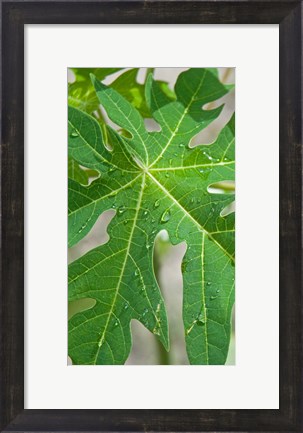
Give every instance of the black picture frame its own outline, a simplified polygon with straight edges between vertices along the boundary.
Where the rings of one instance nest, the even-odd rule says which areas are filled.
[[[2,86],[1,109],[1,242],[0,331],[1,342],[0,363],[0,425],[2,431],[67,431],[107,432],[120,431],[130,432],[137,431],[223,431],[288,432],[303,431],[302,414],[302,278],[301,204],[302,186],[302,2],[289,0],[237,1],[222,0],[194,1],[41,1],[17,1],[1,0],[2,47],[1,62],[1,80]],[[24,410],[24,191],[24,24],[118,24],[233,24],[279,24],[280,92],[280,265],[280,408],[276,410],[40,410]]]

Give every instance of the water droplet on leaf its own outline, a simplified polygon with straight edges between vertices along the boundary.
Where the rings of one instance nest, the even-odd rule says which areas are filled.
[[[205,323],[205,317],[204,312],[200,312],[198,316],[197,317],[197,323],[201,325],[204,325]]]
[[[169,221],[171,217],[171,213],[170,209],[168,209],[164,211],[161,217],[161,223],[165,223]]]
[[[126,208],[123,204],[122,207],[121,205],[118,209],[118,214],[121,215],[125,212]]]

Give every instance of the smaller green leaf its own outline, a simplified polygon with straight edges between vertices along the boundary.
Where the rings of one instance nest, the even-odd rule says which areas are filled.
[[[89,74],[92,73],[100,80],[102,80],[108,76],[112,74],[121,70],[123,68],[71,68],[74,74],[76,79],[74,83],[69,84],[68,89],[68,104],[73,107],[78,108],[90,114],[98,109],[99,103],[94,89],[91,83],[90,76]]]
[[[71,68],[71,69],[75,75],[76,79],[76,81],[80,82],[81,81],[86,81],[90,84],[90,74],[93,74],[101,81],[108,76],[119,71],[123,69],[124,68]]]
[[[81,82],[76,81],[68,86],[68,104],[73,107],[78,108],[85,112],[89,113],[89,114],[96,110],[97,110],[99,103],[94,90],[92,86],[86,81],[79,81]]]
[[[126,99],[139,111],[142,116],[146,118],[151,116],[148,108],[145,101],[144,89],[144,85],[138,83],[137,80],[138,68],[135,68],[125,72],[116,79],[110,86],[112,88],[118,92]]]

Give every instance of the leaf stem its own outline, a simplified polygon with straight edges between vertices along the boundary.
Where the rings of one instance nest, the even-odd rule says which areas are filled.
[[[166,351],[163,345],[157,337],[155,336],[156,343],[158,352],[158,355],[159,365],[170,365],[170,353]],[[156,244],[154,251],[154,255],[153,262],[154,272],[159,285],[160,287],[160,280],[161,258],[161,253],[160,255],[159,249]],[[159,238],[158,241],[156,238],[156,243],[159,242]]]

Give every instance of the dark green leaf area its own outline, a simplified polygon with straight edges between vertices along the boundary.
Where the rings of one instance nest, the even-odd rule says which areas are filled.
[[[93,250],[71,264],[69,268],[69,301],[87,298],[96,300],[95,306],[72,317],[69,322],[69,354],[75,364],[123,364],[127,358],[131,347],[130,323],[132,319],[138,320],[159,338],[166,349],[170,346],[165,305],[154,275],[153,266],[154,239],[161,229],[167,230],[173,245],[186,240],[187,248],[182,265],[184,289],[183,308],[184,334],[188,356],[192,364],[225,364],[230,337],[231,312],[234,301],[234,248],[235,220],[233,212],[225,217],[221,216],[222,210],[234,200],[233,194],[213,194],[207,190],[210,184],[234,180],[234,116],[225,126],[214,143],[190,148],[189,143],[196,134],[218,117],[222,108],[206,111],[202,106],[223,96],[227,91],[213,71],[206,69],[191,69],[179,75],[174,91],[177,99],[168,98],[150,75],[145,87],[146,100],[149,111],[161,127],[161,132],[148,132],[145,128],[142,116],[121,94],[92,77],[99,101],[112,121],[128,133],[128,138],[108,128],[112,149],[107,150],[98,121],[74,108],[69,110],[69,154],[79,165],[99,171],[100,177],[89,185],[83,185],[71,179],[69,183],[69,244],[74,245],[88,233],[101,213],[111,207],[116,213],[108,228],[109,241]]]

